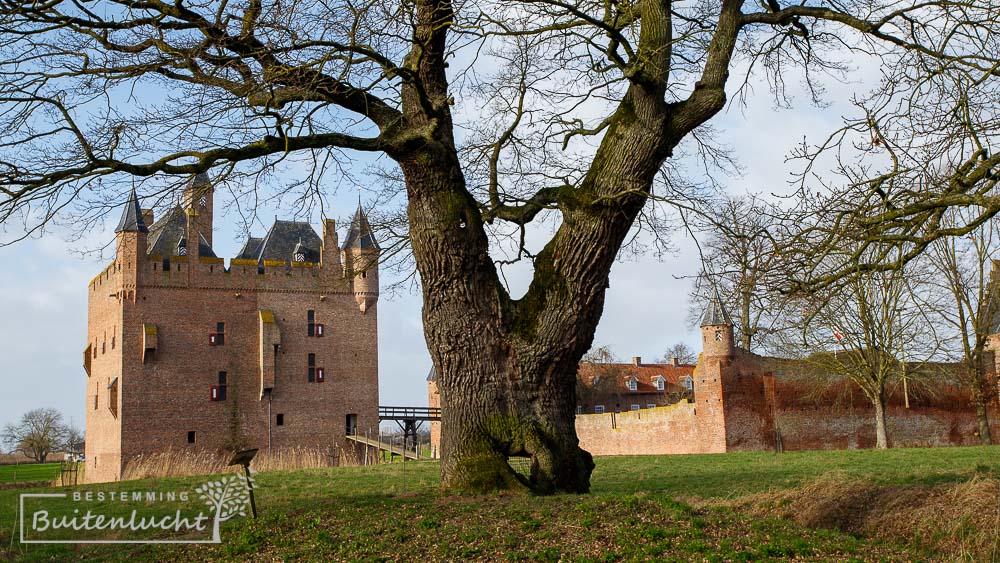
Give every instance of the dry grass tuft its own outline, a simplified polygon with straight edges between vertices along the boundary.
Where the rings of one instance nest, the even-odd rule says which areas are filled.
[[[727,503],[760,515],[777,516],[811,528],[826,528],[936,550],[964,560],[1000,561],[1000,482],[995,475],[976,473],[964,482],[930,485],[922,484],[881,486],[868,479],[859,479],[835,470],[797,488],[756,494]]]
[[[207,451],[169,451],[137,456],[128,462],[123,472],[122,480],[215,474],[241,471],[239,466],[227,466],[232,454]],[[324,450],[313,448],[287,448],[268,451],[260,450],[251,464],[251,469],[255,471],[293,470],[307,468],[358,465],[358,460],[354,452],[341,450]]]

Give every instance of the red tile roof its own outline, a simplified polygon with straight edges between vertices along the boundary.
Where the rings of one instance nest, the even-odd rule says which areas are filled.
[[[681,364],[677,366],[670,364],[653,364],[645,363],[637,365],[630,363],[595,363],[581,362],[577,376],[586,386],[591,386],[596,376],[601,375],[612,375],[619,379],[619,392],[624,393],[633,393],[637,394],[658,392],[654,381],[657,377],[662,376],[665,380],[667,391],[672,386],[684,389],[682,380],[689,376],[693,378],[695,366],[688,364]],[[626,383],[632,376],[636,379],[636,391],[629,390]]]

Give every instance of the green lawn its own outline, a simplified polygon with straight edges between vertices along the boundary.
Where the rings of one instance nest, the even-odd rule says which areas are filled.
[[[60,463],[46,463],[40,464],[0,465],[0,484],[32,482],[51,482],[58,478],[60,473]]]
[[[565,495],[541,498],[512,495],[491,495],[469,498],[443,495],[438,490],[437,462],[409,462],[371,468],[338,468],[264,473],[257,475],[259,520],[237,519],[224,525],[221,546],[22,546],[11,540],[19,491],[0,491],[0,560],[9,545],[11,558],[62,560],[68,558],[103,560],[227,559],[308,560],[570,560],[593,561],[642,560],[758,560],[796,558],[810,560],[919,560],[927,558],[952,558],[912,544],[886,543],[831,531],[805,528],[788,521],[748,514],[721,501],[763,491],[792,488],[837,470],[846,479],[868,480],[887,486],[959,483],[982,474],[1000,474],[1000,457],[996,448],[942,448],[919,450],[813,452],[598,458],[591,495]],[[202,476],[89,486],[84,489],[107,491],[192,489],[206,480]],[[113,510],[112,502],[101,506]]]

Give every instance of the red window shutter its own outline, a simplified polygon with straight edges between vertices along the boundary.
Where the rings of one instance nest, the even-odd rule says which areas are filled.
[[[319,324],[315,325],[315,335],[318,337],[323,337],[324,335],[324,325],[322,324]]]
[[[316,381],[319,382],[324,382],[325,378],[325,372],[324,368],[317,368],[316,371]]]

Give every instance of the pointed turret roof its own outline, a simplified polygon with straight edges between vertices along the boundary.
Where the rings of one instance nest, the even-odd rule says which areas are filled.
[[[137,232],[148,233],[148,228],[145,224],[135,189],[133,187],[118,226],[115,231],[116,233],[127,232]]]
[[[194,188],[198,188],[207,185],[211,184],[209,176],[206,172],[201,172],[189,179],[185,187],[187,189]]]
[[[701,319],[701,326],[712,326],[733,325],[732,321],[723,304],[721,297],[718,292],[717,288],[715,288],[713,297],[711,298]]]
[[[358,207],[351,222],[349,230],[342,246],[343,250],[354,248],[359,249],[364,249],[381,250],[374,237],[367,217],[359,201]]]

